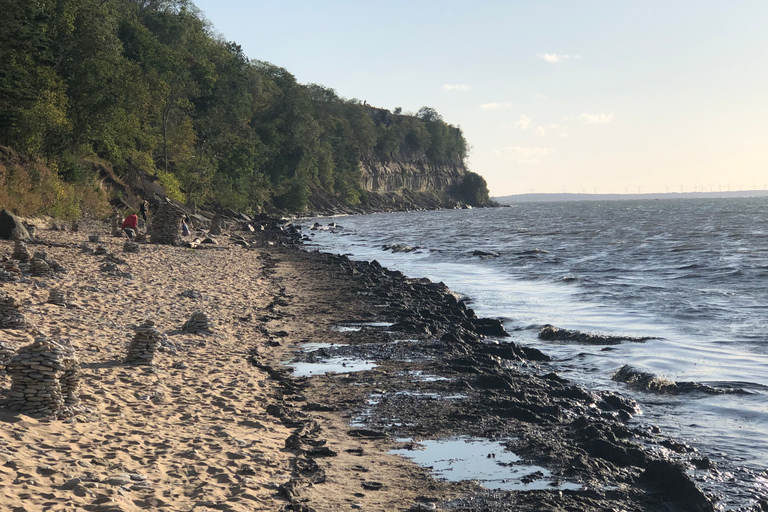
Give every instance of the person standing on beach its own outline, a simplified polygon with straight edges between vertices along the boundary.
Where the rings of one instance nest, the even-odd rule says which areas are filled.
[[[134,212],[126,217],[121,226],[124,232],[125,232],[129,239],[133,239],[138,233],[138,217]]]
[[[145,223],[147,222],[148,205],[148,201],[146,199],[140,206],[140,213]]]

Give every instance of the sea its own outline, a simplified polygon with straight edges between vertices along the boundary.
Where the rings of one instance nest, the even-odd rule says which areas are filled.
[[[466,298],[479,316],[501,318],[513,341],[539,349],[551,356],[558,374],[590,389],[616,391],[637,400],[642,411],[629,423],[659,426],[665,435],[694,448],[713,462],[715,470],[690,470],[698,485],[718,498],[720,510],[751,510],[759,499],[768,499],[768,197],[755,198],[630,200],[520,203],[498,208],[389,213],[301,220],[307,249],[346,255],[356,260],[373,260],[407,275],[441,281]],[[674,382],[693,382],[734,393],[713,394],[694,391],[678,394],[658,394],[611,379],[624,364]],[[539,329],[546,324],[590,333],[654,339],[608,346],[538,340]],[[315,221],[323,225],[319,229],[309,230]]]

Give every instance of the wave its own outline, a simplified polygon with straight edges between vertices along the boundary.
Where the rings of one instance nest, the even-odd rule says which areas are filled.
[[[624,365],[610,377],[612,380],[626,383],[629,388],[661,394],[675,394],[700,393],[712,395],[733,394],[737,394],[746,395],[751,393],[741,388],[727,387],[721,388],[691,381],[685,381],[677,382],[636,368],[629,365]]]
[[[638,337],[596,334],[588,333],[576,330],[563,329],[547,324],[541,328],[538,335],[539,339],[547,341],[560,341],[591,345],[614,345],[626,342],[642,343],[649,340],[660,339],[653,337]]]

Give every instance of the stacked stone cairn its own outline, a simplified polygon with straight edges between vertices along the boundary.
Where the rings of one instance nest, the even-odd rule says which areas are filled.
[[[68,344],[55,342],[45,337],[38,337],[33,344],[21,348],[8,362],[6,371],[12,380],[11,388],[5,406],[10,409],[37,416],[49,416],[63,411],[78,404],[77,390],[80,378],[80,365],[73,349]]]
[[[65,292],[58,288],[52,288],[49,292],[49,297],[47,303],[61,306],[65,306],[67,305]]]
[[[221,216],[215,215],[211,222],[211,226],[209,232],[213,235],[222,235],[222,229],[225,223]]]
[[[109,251],[102,245],[98,245],[94,250],[93,254],[96,255],[104,255],[108,254]]]
[[[20,305],[16,302],[15,298],[9,295],[4,292],[0,291],[0,329],[25,329],[27,325],[26,319],[21,309]]]
[[[89,242],[95,243],[99,243],[101,241],[99,235],[89,235]]]
[[[0,271],[0,282],[7,282],[18,281],[21,271],[18,264],[15,260],[8,260],[4,262],[3,267]]]
[[[14,250],[10,258],[18,261],[22,263],[27,263],[31,258],[30,254],[25,243],[19,239],[16,239],[15,244]]]
[[[148,320],[141,325],[134,328],[136,333],[133,338],[128,348],[128,353],[126,359],[126,363],[137,365],[152,365],[154,356],[163,342],[163,335],[154,326],[154,321]]]
[[[185,214],[183,211],[169,203],[160,203],[150,225],[150,238],[151,242],[156,244],[177,245],[181,244],[181,224]]]
[[[123,252],[130,253],[139,253],[140,251],[140,246],[137,242],[129,241],[131,240],[126,240],[123,246]]]
[[[0,340],[0,376],[6,375],[6,368],[12,357],[15,353],[14,348],[9,344]]]
[[[112,236],[115,237],[121,238],[126,235],[122,229],[122,217],[118,211],[113,218],[112,227]]]
[[[52,275],[53,271],[45,260],[35,257],[30,260],[30,273],[34,276],[40,277]]]
[[[208,317],[203,313],[198,311],[198,312],[193,313],[189,320],[185,322],[182,328],[183,331],[193,333],[198,333],[202,332],[207,333],[211,333],[211,323]]]

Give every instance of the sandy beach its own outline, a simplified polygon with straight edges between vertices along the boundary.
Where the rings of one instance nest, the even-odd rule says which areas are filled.
[[[111,237],[104,225],[84,224],[78,232],[38,228],[37,242],[28,244],[29,253],[43,251],[67,271],[2,283],[2,291],[16,299],[27,322],[27,329],[0,329],[3,342],[18,350],[41,336],[70,345],[80,363],[79,404],[57,418],[40,418],[0,408],[0,509],[17,511],[218,510],[539,510],[713,510],[711,503],[686,475],[684,467],[646,446],[662,446],[678,460],[697,456],[647,427],[624,427],[637,406],[611,392],[592,392],[570,384],[545,369],[546,354],[506,341],[483,342],[485,335],[504,340],[500,322],[478,318],[443,284],[405,277],[375,264],[304,251],[282,243],[282,233],[240,233],[250,240],[248,249],[224,233],[215,244],[194,249],[141,243],[139,253],[123,252],[124,239]],[[390,451],[423,449],[419,441],[455,437],[508,440],[494,449],[501,455],[511,448],[528,462],[548,467],[521,479],[517,490],[488,491],[472,480],[453,482],[433,478],[429,470]],[[136,328],[150,320],[165,339],[150,366],[125,363]],[[342,367],[310,378],[295,375],[284,365],[288,360],[310,362],[339,356],[372,362],[365,372]],[[187,333],[181,328],[195,312],[203,312],[211,322],[210,332]],[[64,291],[67,305],[48,304],[51,289]],[[11,377],[0,376],[0,400],[9,397]],[[0,241],[0,255],[7,257],[14,251],[14,242]],[[317,354],[299,350],[308,343],[322,348]]]
[[[265,410],[283,395],[283,387],[248,359],[255,349],[275,366],[296,343],[317,338],[314,330],[332,334],[328,327],[342,312],[335,300],[333,285],[303,287],[308,278],[305,270],[278,264],[269,249],[247,250],[219,237],[220,245],[203,250],[144,244],[138,254],[123,253],[123,239],[111,237],[104,228],[95,227],[77,232],[42,230],[37,236],[47,244],[28,244],[30,252],[41,250],[66,268],[66,272],[18,283],[2,283],[2,290],[18,300],[29,325],[27,331],[1,329],[2,340],[16,348],[27,345],[38,335],[69,340],[81,363],[80,410],[70,420],[40,419],[0,409],[0,480],[0,509],[25,511],[128,510],[276,510],[290,504],[280,486],[289,481],[296,470],[297,450],[285,447],[294,430]],[[408,497],[401,480],[425,477],[424,471],[399,458],[386,455],[384,443],[373,440],[349,440],[338,417],[323,418],[326,435],[338,430],[340,439],[327,441],[337,455],[320,493],[315,490],[311,508],[330,511],[355,504],[368,510],[391,510]],[[134,366],[123,363],[134,327],[149,319],[168,337],[169,349],[156,354],[153,366]],[[108,275],[100,270],[104,257],[83,253],[79,245],[97,233],[102,242],[86,244],[92,248],[100,245],[127,263],[118,265],[130,278]],[[346,467],[364,464],[370,462],[364,480],[385,480],[389,486],[369,497]],[[211,334],[182,333],[181,326],[196,311],[206,312],[212,322]],[[46,303],[51,287],[64,291],[68,307]],[[0,254],[10,256],[14,243],[0,240]],[[0,377],[0,396],[9,392],[10,377]],[[306,296],[287,298],[286,285],[301,290]],[[344,451],[362,447],[369,455],[360,458]]]

